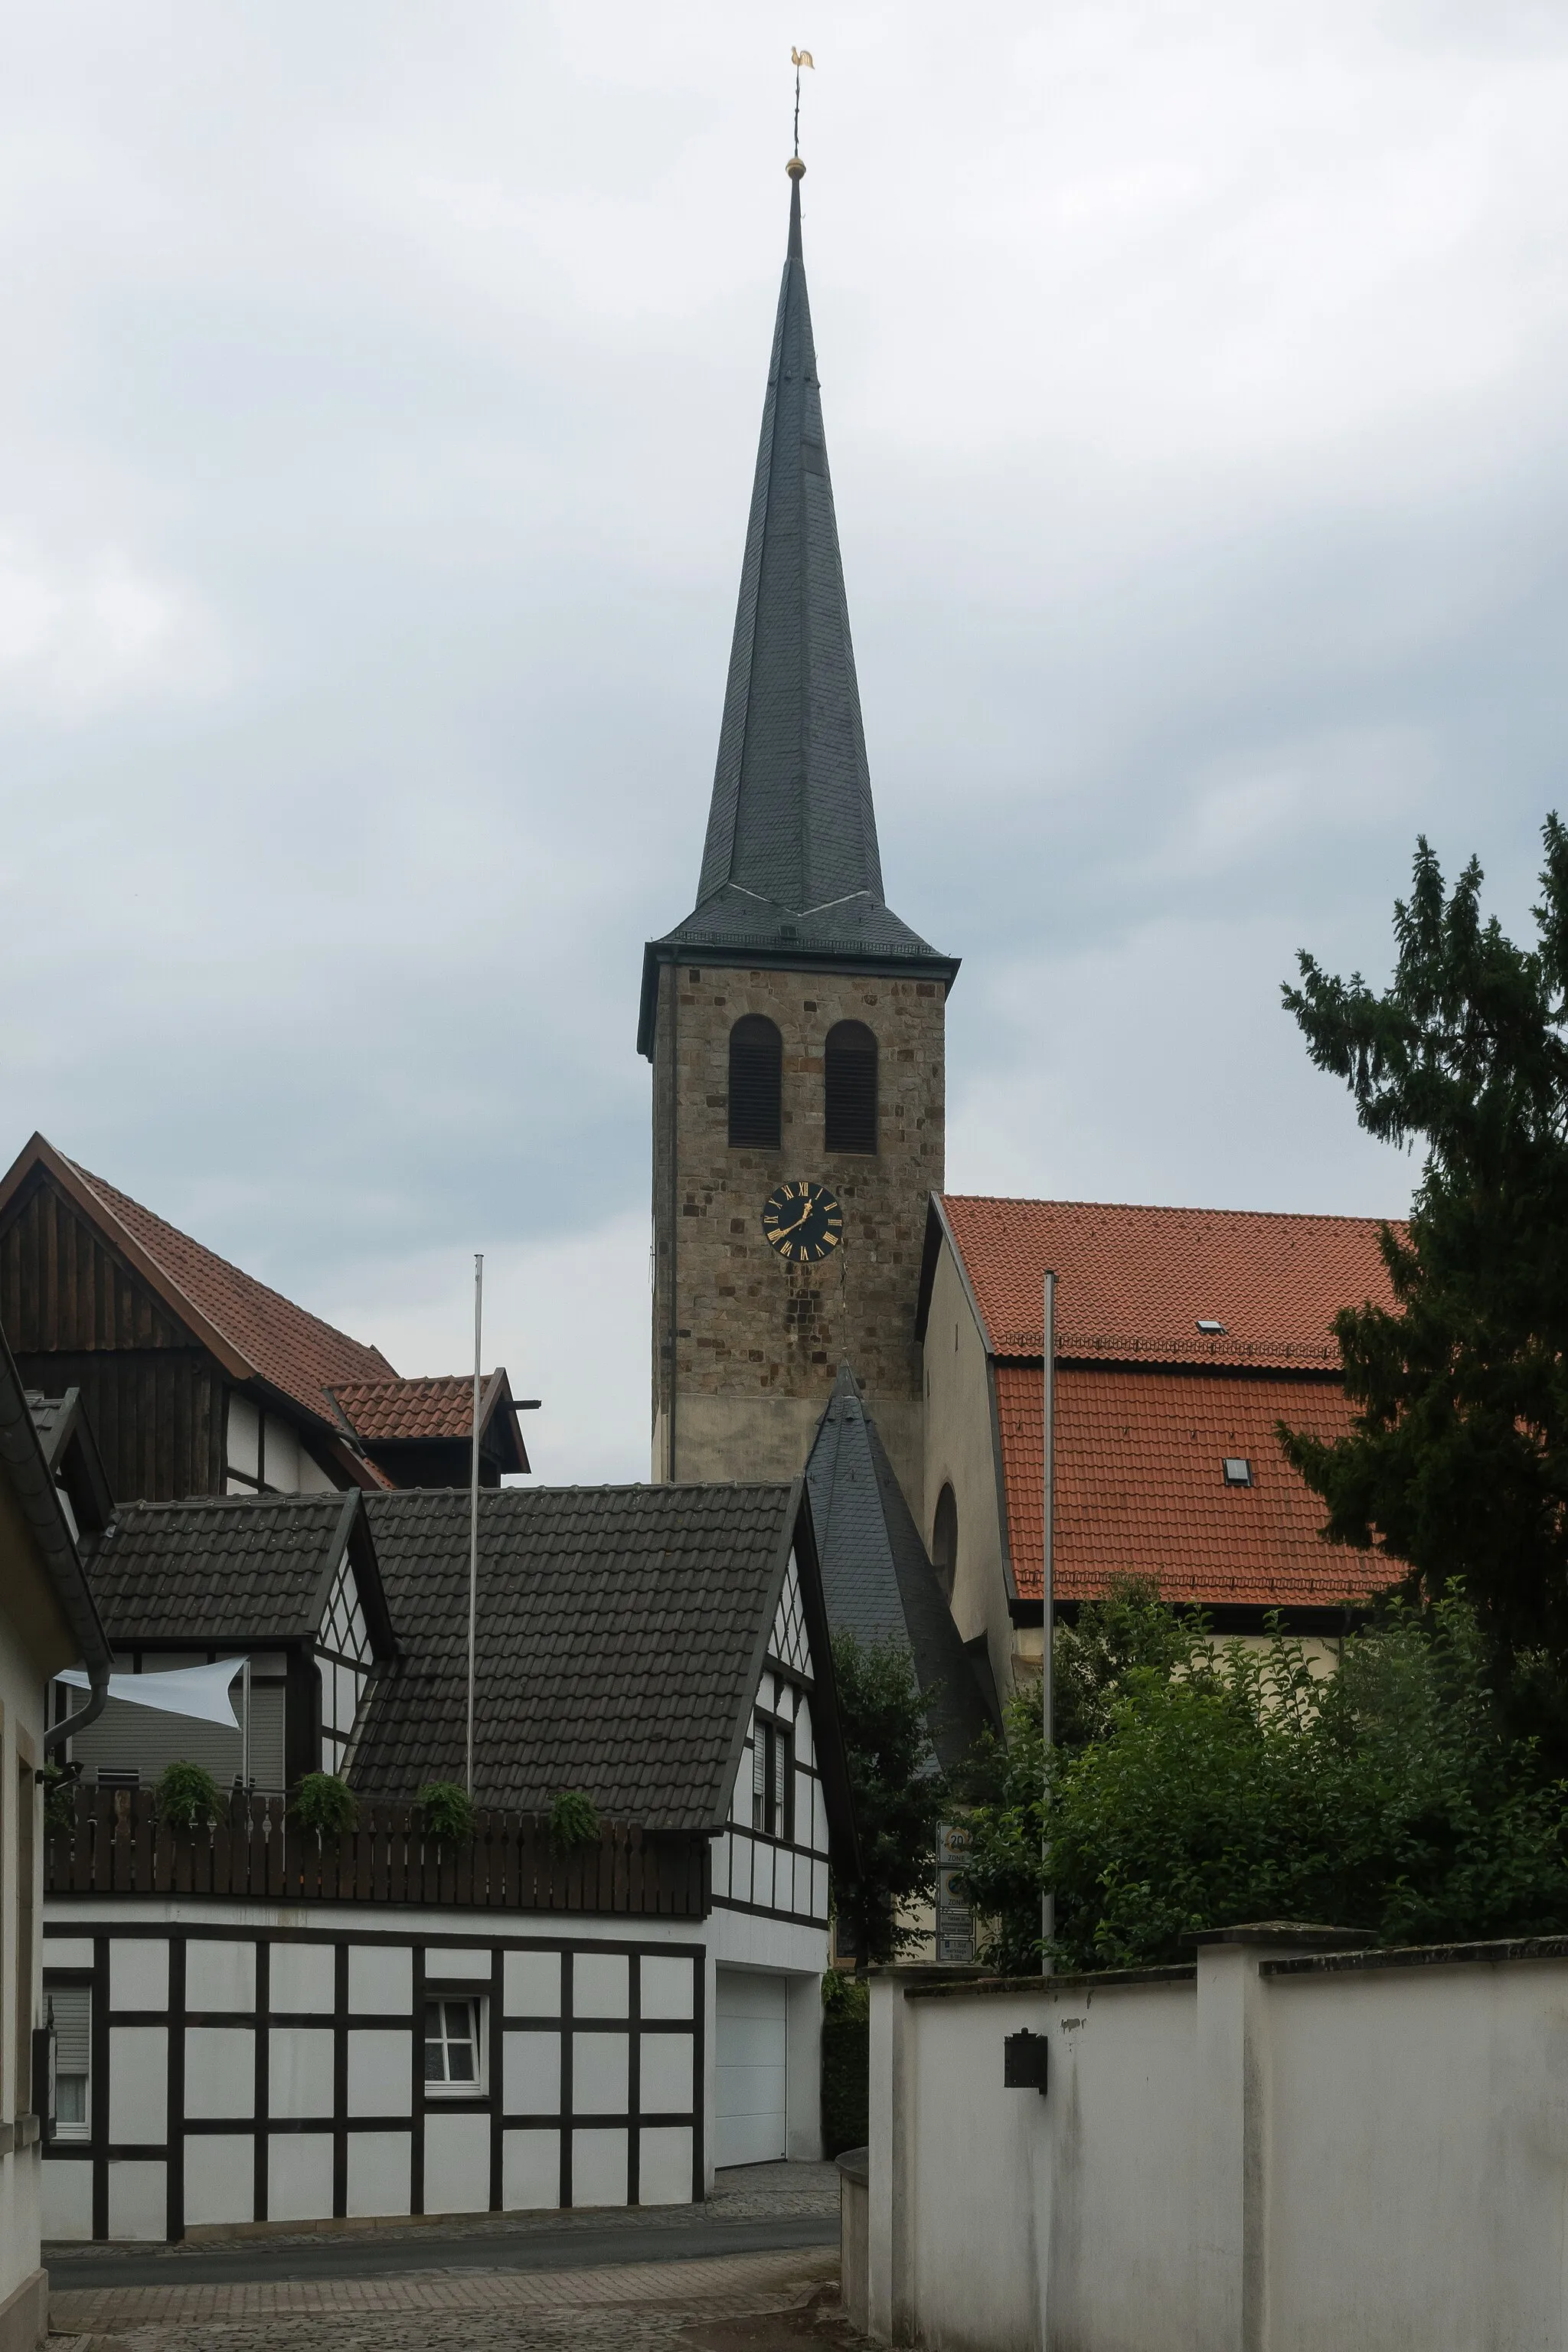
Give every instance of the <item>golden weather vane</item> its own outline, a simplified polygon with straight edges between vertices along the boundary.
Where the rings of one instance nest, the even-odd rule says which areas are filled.
[[[815,69],[812,53],[807,49],[802,49],[792,46],[792,63],[795,69],[795,161],[799,161],[800,75],[802,68]]]

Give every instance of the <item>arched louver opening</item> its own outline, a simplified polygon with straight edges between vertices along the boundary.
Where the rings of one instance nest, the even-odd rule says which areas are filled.
[[[731,1147],[778,1148],[781,1137],[782,1038],[775,1024],[763,1015],[746,1015],[735,1023],[729,1036],[728,1140]]]
[[[958,1551],[958,1519],[955,1496],[951,1484],[945,1484],[939,1496],[933,1523],[931,1556],[937,1577],[945,1599],[951,1603],[955,1583]]]
[[[829,1032],[826,1042],[825,1076],[826,1143],[827,1151],[874,1154],[878,1150],[878,1045],[874,1034],[862,1023],[847,1021],[837,1024]]]

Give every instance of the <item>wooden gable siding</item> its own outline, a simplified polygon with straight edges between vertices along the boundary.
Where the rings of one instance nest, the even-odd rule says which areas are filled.
[[[223,1491],[223,1375],[216,1360],[42,1171],[12,1202],[0,1227],[0,1318],[26,1383],[56,1395],[73,1384],[80,1388],[113,1493],[118,1499],[171,1500]]]

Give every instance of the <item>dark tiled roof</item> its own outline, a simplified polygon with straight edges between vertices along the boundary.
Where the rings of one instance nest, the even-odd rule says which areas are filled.
[[[35,1390],[26,1390],[26,1400],[46,1463],[52,1472],[56,1465],[58,1452],[64,1441],[79,1391],[72,1391],[62,1396],[50,1398]]]
[[[26,1391],[26,1401],[49,1475],[68,1496],[76,1519],[78,1539],[102,1532],[112,1514],[114,1501],[92,1427],[83,1405],[80,1388],[72,1385],[61,1396],[50,1398],[33,1389]]]
[[[676,1830],[717,1828],[728,1811],[737,1759],[794,1533],[796,1490],[789,1486],[655,1486],[489,1490],[481,1494],[474,1791],[480,1803],[541,1811],[563,1790],[584,1790],[605,1815]],[[463,1779],[469,1526],[468,1496],[430,1490],[370,1496],[364,1501],[402,1655],[375,1694],[351,1773],[355,1787],[370,1800],[407,1801],[424,1780]]]
[[[1341,1365],[1331,1327],[1336,1309],[1370,1300],[1391,1307],[1393,1296],[1373,1219],[948,1195],[936,1212],[950,1233],[981,1314],[990,1349],[999,1357],[1042,1354],[1043,1274],[1051,1267],[1058,1276],[1057,1351],[1059,1358],[1289,1369]],[[1200,1332],[1199,1318],[1225,1325],[1218,1334]],[[927,1290],[932,1254],[928,1244]]]
[[[682,947],[821,959],[825,955],[925,961],[950,975],[957,969],[891,913],[885,904],[876,824],[833,498],[802,248],[799,176],[792,188],[789,239],[777,311],[708,829],[695,910],[648,953]],[[652,1050],[646,970],[642,1050]]]
[[[93,1595],[111,1640],[212,1643],[311,1638],[319,1622],[322,1582],[335,1568],[361,1511],[358,1496],[346,1495],[213,1497],[171,1504],[122,1504],[88,1560]],[[374,1598],[366,1592],[367,1620],[374,1614]]]
[[[40,1440],[34,1412],[35,1393],[25,1391],[4,1333],[0,1329],[0,1483],[7,1487],[32,1538],[50,1586],[79,1647],[81,1660],[90,1670],[108,1664],[110,1646]],[[9,1567],[16,1588],[0,1596],[0,1602],[15,1607],[23,1594],[25,1553]]]
[[[995,1717],[957,1630],[876,1427],[847,1364],[843,1364],[817,1431],[805,1471],[828,1622],[834,1633],[849,1632],[866,1644],[894,1639],[909,1645],[919,1684],[933,1693],[927,1717],[934,1752],[944,1771],[956,1767]]]

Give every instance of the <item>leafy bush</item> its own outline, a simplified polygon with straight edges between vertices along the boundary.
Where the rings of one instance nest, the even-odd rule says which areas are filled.
[[[911,1905],[935,1896],[936,1834],[946,1790],[931,1752],[926,1727],[927,1696],[919,1686],[909,1646],[895,1639],[863,1644],[850,1633],[839,1633],[832,1642],[833,1664],[859,1851],[858,1876],[836,1872],[833,1891],[842,1942],[854,1949],[861,1971],[869,1961],[887,1962],[921,1940],[921,1930],[901,1924],[900,1914]]]
[[[868,2053],[869,1985],[862,1979],[850,1978],[838,1970],[828,1970],[822,1983],[821,2113],[825,2156],[831,2158],[845,2149],[866,2146],[868,2138]]]
[[[477,1832],[477,1819],[474,1805],[465,1788],[454,1782],[438,1781],[423,1784],[416,1794],[426,1831],[443,1844],[457,1845],[471,1843]]]
[[[78,1773],[51,1759],[44,1765],[44,1820],[46,1831],[53,1832],[69,1832],[75,1825],[75,1793],[78,1784]]]
[[[357,1821],[358,1805],[347,1784],[338,1776],[322,1771],[303,1775],[293,1790],[289,1811],[301,1828],[323,1839],[338,1836],[352,1829]]]
[[[175,1830],[190,1832],[216,1819],[221,1804],[220,1793],[213,1776],[200,1766],[182,1759],[166,1765],[157,1782],[154,1800],[155,1811],[159,1822]]]
[[[1512,1738],[1500,1719],[1487,1672],[1487,1645],[1464,1596],[1453,1593],[1421,1615],[1395,1605],[1379,1625],[1346,1640],[1338,1674],[1315,1675],[1300,1645],[1279,1634],[1261,1652],[1234,1642],[1213,1653],[1194,1633],[1185,1663],[1130,1668],[1110,1705],[1104,1737],[1051,1757],[1048,1803],[1036,1702],[1016,1701],[994,1795],[973,1815],[973,1859],[965,1877],[977,1908],[999,1923],[985,1958],[1011,1971],[1039,1967],[1042,1832],[1049,1830],[1048,1881],[1058,1899],[1054,1960],[1071,1969],[1134,1966],[1181,1958],[1190,1932],[1249,1919],[1288,1917],[1368,1928],[1383,1945],[1562,1931],[1568,1927],[1567,1786],[1542,1780],[1531,1743]]]
[[[549,1818],[549,1838],[552,1850],[563,1856],[576,1849],[596,1843],[601,1836],[601,1825],[596,1808],[591,1797],[580,1790],[557,1793],[552,1801]]]

